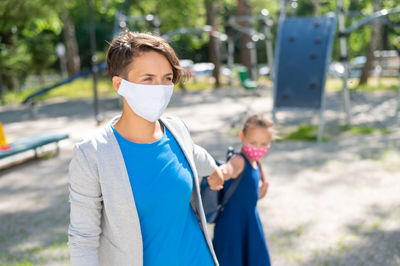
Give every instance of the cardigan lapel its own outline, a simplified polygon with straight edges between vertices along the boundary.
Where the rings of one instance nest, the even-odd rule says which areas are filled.
[[[102,145],[98,146],[98,152],[108,155],[98,164],[101,168],[100,173],[104,175],[105,178],[109,177],[103,185],[103,191],[110,191],[109,196],[112,197],[114,208],[108,210],[119,214],[117,217],[122,217],[126,218],[122,222],[126,223],[127,228],[137,228],[140,230],[134,231],[135,235],[127,236],[138,240],[140,244],[142,244],[141,239],[142,239],[140,227],[140,223],[134,198],[129,178],[122,153],[117,140],[111,127],[112,123],[120,117],[116,117],[105,127],[103,132],[105,140],[107,144],[103,147],[108,151],[100,150]],[[129,235],[130,229],[124,233]],[[139,250],[142,256],[142,246]],[[115,193],[116,190],[120,193]],[[135,250],[134,253],[139,251]],[[125,247],[129,249],[130,247]]]
[[[177,128],[170,123],[169,119],[161,118],[161,122],[165,125],[174,137],[180,147],[186,158],[192,171],[193,177],[193,188],[190,203],[192,207],[195,212],[196,216],[198,216],[198,212],[197,205],[194,198],[198,185],[198,180],[196,166],[195,168],[193,157],[193,148],[190,143],[186,142],[190,140],[185,140],[184,136],[179,132],[178,132]]]

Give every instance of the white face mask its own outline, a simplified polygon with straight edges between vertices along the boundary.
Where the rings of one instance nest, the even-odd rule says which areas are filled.
[[[118,90],[118,94],[124,97],[130,107],[136,114],[149,121],[154,122],[159,119],[169,103],[171,96],[172,96],[174,84],[168,85],[148,85],[133,83],[123,79]]]

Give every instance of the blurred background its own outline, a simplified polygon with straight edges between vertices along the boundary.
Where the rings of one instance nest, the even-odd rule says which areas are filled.
[[[263,159],[270,179],[270,192],[258,205],[273,265],[400,265],[400,138],[398,114],[400,110],[400,4],[397,0],[192,0],[73,0],[67,1],[45,0],[0,0],[0,265],[68,265],[67,230],[69,216],[67,174],[74,144],[90,136],[105,122],[121,112],[121,100],[115,92],[106,71],[105,56],[109,43],[123,31],[150,32],[166,39],[176,51],[187,78],[175,86],[175,93],[165,115],[178,115],[187,123],[194,139],[218,159],[224,158],[228,146],[239,147],[238,132],[245,117],[252,113],[262,113],[274,120],[279,135],[267,157]]]

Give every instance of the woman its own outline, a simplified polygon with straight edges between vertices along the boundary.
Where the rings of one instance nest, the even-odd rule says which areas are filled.
[[[171,47],[161,38],[147,34],[126,32],[111,42],[107,55],[107,64],[114,88],[123,98],[123,110],[121,116],[115,118],[95,136],[75,146],[69,174],[71,210],[69,232],[69,244],[72,265],[199,265],[218,265],[206,227],[206,222],[200,198],[198,176],[211,175],[208,180],[212,189],[222,189],[223,175],[216,166],[213,158],[202,148],[193,143],[184,122],[177,118],[160,118],[168,103],[172,94],[173,87],[180,79],[179,61]]]

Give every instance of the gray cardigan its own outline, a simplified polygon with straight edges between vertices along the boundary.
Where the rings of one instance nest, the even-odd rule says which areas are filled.
[[[94,266],[100,265],[115,266],[143,266],[143,254],[141,230],[137,211],[122,153],[112,130],[111,122],[95,136],[75,146],[69,169],[70,211],[70,223],[68,233],[68,243],[71,255],[71,265]],[[169,117],[161,120],[174,136],[186,156],[194,176],[191,204],[196,213],[205,238],[215,263],[218,266],[218,264],[207,229],[205,217],[200,195],[199,182],[199,177],[206,176],[212,173],[215,168],[215,162],[208,152],[199,146],[194,144],[184,123],[179,118]]]

